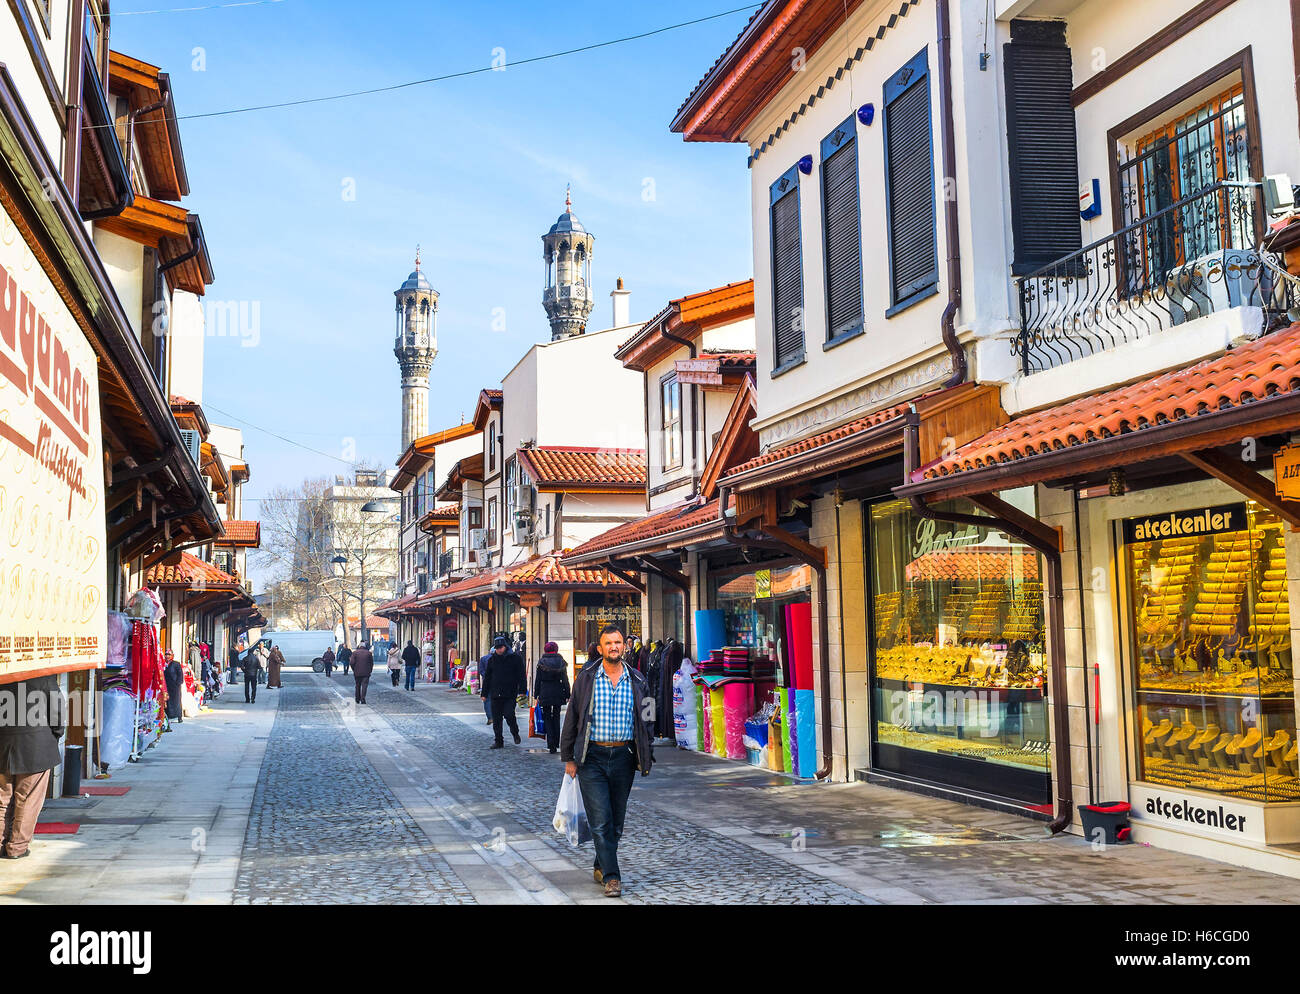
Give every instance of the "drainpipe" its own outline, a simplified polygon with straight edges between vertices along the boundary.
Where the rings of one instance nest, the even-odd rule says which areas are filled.
[[[198,256],[203,250],[203,237],[201,233],[195,236],[193,248],[180,256],[163,264],[158,267],[159,273],[164,273]]]
[[[940,511],[927,505],[922,497],[911,495],[909,500],[914,513],[923,518],[982,527],[995,526],[1035,549],[1043,556],[1046,566],[1048,649],[1051,675],[1049,689],[1051,694],[1055,729],[1054,753],[1056,770],[1058,815],[1049,825],[1052,834],[1058,834],[1071,824],[1073,817],[1073,787],[1070,763],[1069,720],[1064,642],[1062,559],[1060,549],[1036,533],[997,516]],[[906,482],[911,482],[913,472],[919,465],[919,418],[913,410],[904,424],[904,474]]]
[[[817,574],[819,657],[822,714],[821,731],[822,766],[815,773],[816,780],[824,780],[830,776],[832,764],[828,605],[826,566],[797,548],[763,532],[760,524],[760,537],[740,532],[731,524],[723,526],[726,539],[738,547],[760,549],[785,553],[812,567]]]
[[[964,350],[958,340],[955,329],[955,319],[961,303],[961,269],[958,212],[955,188],[956,162],[951,69],[951,40],[949,0],[937,0],[936,7],[938,27],[939,92],[945,221],[945,234],[948,301],[941,318],[942,339],[952,358],[953,373],[943,385],[945,389],[965,383],[967,375],[967,363]]]
[[[84,220],[94,220],[119,214],[134,200],[134,193],[130,180],[132,173],[132,152],[134,141],[135,124],[138,117],[156,110],[171,108],[170,91],[167,96],[162,100],[130,112],[127,116],[125,149],[124,158],[127,174],[127,184],[124,193],[115,204],[104,210],[89,212],[82,216]]]

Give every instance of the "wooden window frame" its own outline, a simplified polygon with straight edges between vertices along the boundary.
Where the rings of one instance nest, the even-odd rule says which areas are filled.
[[[662,469],[666,473],[670,470],[680,469],[684,464],[684,435],[682,393],[681,385],[675,372],[664,375],[660,380],[659,400],[660,404],[661,454]],[[669,422],[665,394],[671,386],[677,386],[677,418],[674,422]],[[668,458],[668,449],[669,433],[675,429],[674,436],[676,443],[676,461],[669,463]]]

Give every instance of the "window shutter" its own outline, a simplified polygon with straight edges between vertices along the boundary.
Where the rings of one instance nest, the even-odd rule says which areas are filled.
[[[1035,24],[1026,30],[1022,22],[1012,21],[1012,41],[1004,46],[1011,200],[1014,247],[1013,274],[1022,275],[1036,271],[1082,248],[1081,235],[1075,113],[1071,103],[1072,81],[1071,55],[1064,38],[1064,28]]]
[[[772,185],[770,214],[771,232],[775,368],[779,368],[804,356],[802,264],[801,255],[799,196],[797,167],[793,167]]]
[[[858,163],[854,118],[850,117],[822,142],[822,170],[823,224],[826,275],[827,319],[827,338],[832,339],[863,327],[863,308]]]
[[[938,280],[936,218],[930,97],[926,52],[922,51],[886,82],[884,98],[887,222],[888,226],[892,312],[904,306],[936,284]]]

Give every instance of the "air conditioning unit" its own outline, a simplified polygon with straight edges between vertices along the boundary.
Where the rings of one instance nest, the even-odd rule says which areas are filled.
[[[535,490],[531,484],[517,484],[514,489],[514,509],[517,513],[523,511],[532,512]]]
[[[514,544],[518,546],[526,545],[532,540],[533,534],[531,513],[516,514],[512,524],[512,535]]]
[[[492,551],[485,548],[483,549],[471,549],[468,554],[467,565],[476,567],[491,566],[491,561]]]
[[[201,444],[202,440],[199,432],[191,429],[180,429],[180,433],[183,443],[190,455],[196,466],[201,466]]]
[[[471,529],[469,533],[469,545],[471,552],[487,549],[487,530],[483,528]]]

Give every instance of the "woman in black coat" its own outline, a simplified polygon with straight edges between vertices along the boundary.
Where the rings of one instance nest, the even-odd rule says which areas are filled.
[[[173,652],[169,648],[166,652],[166,662],[163,673],[167,691],[166,716],[169,720],[183,721],[182,703],[183,683],[183,672],[180,664],[174,657]]]
[[[553,642],[546,642],[544,652],[537,664],[534,681],[534,696],[542,712],[549,753],[557,753],[561,729],[560,709],[570,700],[570,686],[567,673],[568,664],[558,652],[558,646]]]

